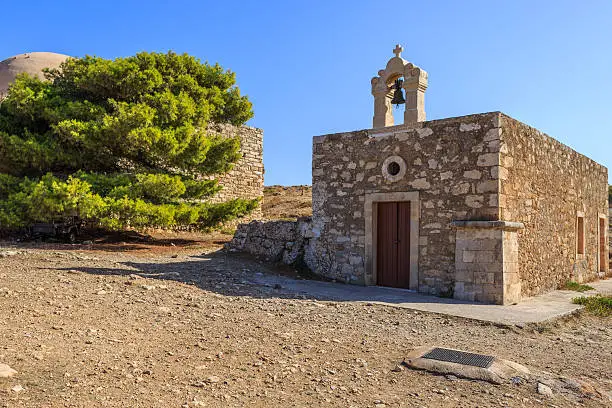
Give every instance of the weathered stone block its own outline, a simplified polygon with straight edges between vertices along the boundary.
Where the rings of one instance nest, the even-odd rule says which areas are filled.
[[[476,191],[477,193],[481,193],[498,192],[498,190],[499,184],[497,180],[489,180],[478,183],[476,187]]]
[[[513,284],[508,284],[504,285],[503,300],[503,305],[514,304],[520,302],[521,298],[521,287],[520,282]]]
[[[452,178],[453,176],[453,172],[451,171],[448,171],[440,173],[440,179],[443,180],[447,180]]]
[[[224,202],[231,199],[240,198],[253,199],[263,196],[264,179],[263,174],[264,169],[263,162],[263,130],[247,126],[235,126],[228,124],[211,124],[208,129],[209,132],[217,134],[223,137],[238,137],[241,143],[240,150],[242,156],[228,173],[211,177],[219,180],[219,185],[223,188],[207,201],[214,203]],[[261,217],[261,209],[259,208],[250,216],[256,218]]]
[[[474,278],[473,283],[477,285],[483,285],[494,284],[495,282],[495,274],[493,273],[482,273],[478,272],[480,273],[474,273]]]
[[[465,203],[468,207],[473,208],[479,208],[483,207],[484,203],[484,196],[480,195],[468,195],[465,199]]]
[[[496,261],[496,255],[494,251],[484,250],[482,250],[477,252],[475,263],[476,262],[483,264],[487,264],[492,263]]]
[[[483,167],[488,167],[492,166],[499,165],[499,154],[497,153],[486,153],[479,155],[477,161],[477,165]]]
[[[472,263],[476,261],[477,257],[478,251],[474,251],[464,250],[462,253],[462,261],[465,263]]]
[[[479,130],[481,127],[482,126],[478,123],[461,123],[460,126],[460,131],[463,132],[470,132],[475,130]]]
[[[492,128],[486,132],[485,136],[483,140],[486,141],[499,140],[501,136],[501,128]]]
[[[467,170],[469,171],[464,171],[463,176],[463,177],[477,180],[477,179],[481,179],[482,175],[482,172],[478,170]]]
[[[416,179],[410,183],[413,188],[416,189],[427,189],[431,187],[431,184],[424,178],[419,178],[417,179]]]
[[[491,176],[496,179],[506,180],[508,177],[508,170],[505,168],[501,166],[494,166],[492,167],[491,168]]]
[[[495,283],[498,283],[508,285],[516,284],[520,283],[520,276],[519,274],[514,272],[510,273],[508,273],[504,272],[503,275],[500,275],[501,279],[501,282],[496,281]]]
[[[456,195],[462,195],[467,194],[470,190],[471,183],[460,183],[451,187],[451,194]]]
[[[474,272],[473,270],[465,269],[456,269],[455,276],[456,281],[459,282],[465,282],[472,283],[474,280]]]

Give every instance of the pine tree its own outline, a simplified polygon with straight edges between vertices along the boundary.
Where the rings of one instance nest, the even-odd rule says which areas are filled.
[[[242,125],[253,116],[251,104],[235,85],[235,75],[219,66],[202,63],[193,56],[171,53],[140,53],[132,57],[109,60],[93,57],[66,60],[59,69],[46,70],[47,82],[24,75],[19,76],[0,105],[0,228],[23,227],[34,221],[47,221],[69,215],[77,215],[88,220],[94,220],[109,229],[159,227],[193,227],[206,228],[252,211],[259,201],[238,199],[213,205],[205,200],[220,190],[217,181],[208,177],[228,172],[239,158],[239,140],[207,132],[209,122]]]

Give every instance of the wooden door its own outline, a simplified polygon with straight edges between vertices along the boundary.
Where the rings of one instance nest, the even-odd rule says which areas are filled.
[[[380,202],[376,204],[378,208],[377,221],[377,251],[376,255],[377,273],[377,284],[381,286],[386,286],[402,288],[409,288],[410,284],[410,202]]]

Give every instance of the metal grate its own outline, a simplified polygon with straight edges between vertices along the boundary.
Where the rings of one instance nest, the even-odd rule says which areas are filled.
[[[495,357],[485,355],[477,354],[442,348],[435,348],[421,357],[441,361],[450,362],[484,368],[488,368],[492,363]]]

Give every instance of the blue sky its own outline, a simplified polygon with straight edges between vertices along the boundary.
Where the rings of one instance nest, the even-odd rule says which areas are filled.
[[[215,1],[109,0],[99,1],[71,0],[47,1],[33,0],[26,2],[7,2],[3,7],[0,59],[24,52],[49,51],[78,56],[87,54],[110,58],[131,55],[139,51],[186,52],[212,63],[217,62],[237,73],[239,87],[254,103],[255,117],[247,124],[264,129],[265,184],[311,184],[311,140],[314,135],[372,127],[373,102],[370,92],[370,80],[386,63],[396,42],[404,45],[403,57],[429,72],[429,87],[426,94],[427,118],[434,119],[499,110],[543,131],[610,168],[612,164],[610,145],[612,124],[612,1],[517,0],[509,1],[415,1],[387,2],[371,1]]]

